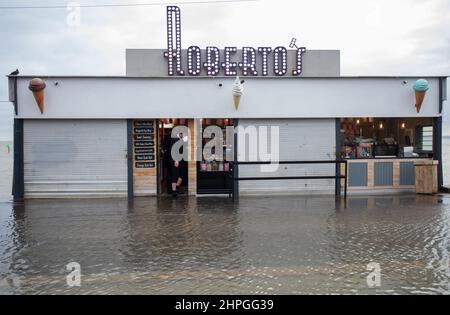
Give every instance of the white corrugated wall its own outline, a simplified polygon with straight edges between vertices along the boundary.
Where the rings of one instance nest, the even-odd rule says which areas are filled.
[[[245,128],[254,126],[259,130],[259,126],[279,126],[279,153],[280,161],[301,161],[336,160],[336,131],[335,119],[273,119],[269,120],[253,119],[239,119],[239,126]],[[240,181],[239,186],[241,195],[263,194],[334,194],[335,184],[335,179],[317,180]],[[335,164],[317,165],[296,165],[282,165],[274,172],[261,172],[260,166],[249,166],[243,165],[239,166],[239,177],[269,177],[292,176],[308,176],[335,175]],[[238,161],[254,161],[261,159],[242,152],[238,149]],[[268,153],[273,149],[269,140]],[[245,149],[248,153],[248,142]],[[270,131],[267,138],[270,139]]]
[[[126,120],[24,120],[24,164],[25,198],[82,197],[127,196],[127,133]]]

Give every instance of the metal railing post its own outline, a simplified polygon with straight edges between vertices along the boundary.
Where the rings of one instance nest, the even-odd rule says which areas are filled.
[[[233,163],[233,201],[238,201],[239,199],[239,181],[238,183],[239,177],[238,168],[238,164],[236,161],[234,162]]]
[[[344,196],[345,201],[347,198],[348,180],[348,163],[349,162],[345,161],[345,181]]]

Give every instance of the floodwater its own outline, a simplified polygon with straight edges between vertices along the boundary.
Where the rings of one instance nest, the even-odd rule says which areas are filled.
[[[136,198],[132,204],[123,199],[67,200],[30,200],[22,204],[10,203],[10,184],[11,156],[2,151],[1,176],[0,223],[0,294],[450,294],[450,195],[432,196],[392,196],[350,197],[346,208],[332,197],[280,197],[242,198],[236,204],[227,199],[215,198]],[[66,264],[77,262],[81,268],[81,287],[68,287]],[[366,267],[371,263],[379,264],[381,287],[369,288],[367,281],[370,272]]]
[[[13,146],[11,142],[4,142],[0,141],[0,201],[6,201],[11,199],[12,184],[13,164]]]
[[[410,196],[351,197],[346,208],[340,207],[332,197],[309,197],[242,198],[237,205],[226,199],[214,198],[138,198],[132,204],[124,200],[36,200],[14,205],[7,203],[0,204],[0,293],[11,294],[314,294],[450,294],[450,196]],[[81,287],[70,288],[65,279],[69,273],[64,267],[73,261],[81,265]],[[381,287],[369,288],[367,283],[368,263],[378,263],[381,269]]]

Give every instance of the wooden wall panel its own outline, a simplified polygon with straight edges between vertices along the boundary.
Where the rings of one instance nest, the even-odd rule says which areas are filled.
[[[198,148],[197,139],[197,134],[201,131],[199,127],[199,121],[196,125],[196,120],[190,118],[188,122],[189,134],[189,144],[190,148],[188,166],[188,175],[189,179],[188,188],[189,195],[197,195],[197,170],[196,153]]]
[[[153,196],[157,194],[157,172],[158,158],[157,154],[158,150],[157,145],[157,130],[156,128],[157,124],[157,120],[135,120],[133,123],[133,173],[134,195],[137,196]],[[152,160],[138,161],[136,157],[136,148],[141,148],[137,146],[138,139],[137,141],[136,137],[139,133],[136,133],[136,128],[140,128],[139,124],[143,122],[151,122],[154,124],[149,128],[153,130],[153,140],[145,140],[149,142],[153,141],[153,146],[147,146],[143,148],[148,148],[152,147],[154,153],[148,153],[148,155],[153,155],[154,159]],[[149,168],[138,168],[135,163],[153,163],[153,167]],[[145,135],[150,135],[150,133],[145,133]]]

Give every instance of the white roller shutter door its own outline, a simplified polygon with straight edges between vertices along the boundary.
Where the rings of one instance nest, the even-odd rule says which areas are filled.
[[[269,120],[253,119],[239,119],[239,126],[245,128],[254,126],[258,129],[262,126],[279,126],[279,151],[280,161],[305,161],[335,160],[336,156],[336,132],[334,119],[273,119]],[[240,181],[239,186],[241,195],[280,194],[333,194],[335,187],[335,179],[317,180],[312,180]],[[261,172],[260,166],[252,166],[243,165],[239,166],[239,177],[269,177],[292,176],[333,176],[335,172],[335,164],[309,165],[296,165],[282,165],[274,172]],[[261,159],[242,152],[238,149],[238,160],[254,161]],[[272,148],[270,142],[268,146],[270,153]],[[245,149],[248,153],[248,142]],[[270,140],[270,131],[268,136]]]
[[[25,197],[30,198],[77,197],[90,197],[127,196],[127,135],[126,120],[24,120],[24,163]]]

